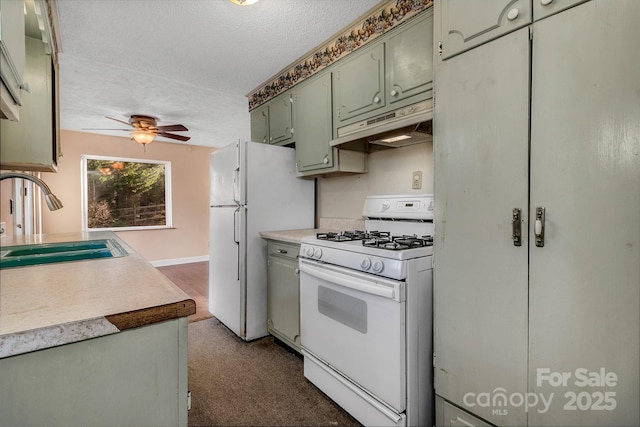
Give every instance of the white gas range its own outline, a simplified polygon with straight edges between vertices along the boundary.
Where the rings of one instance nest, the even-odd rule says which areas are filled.
[[[300,256],[300,305],[301,331],[305,376],[364,425],[433,425],[432,340],[432,273],[433,199],[431,195],[398,196],[371,196],[366,199],[363,211],[366,230],[319,234],[302,240]]]

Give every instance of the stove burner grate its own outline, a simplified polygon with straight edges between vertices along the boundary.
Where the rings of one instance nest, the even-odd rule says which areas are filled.
[[[367,247],[374,247],[389,250],[400,250],[431,246],[433,245],[433,236],[423,236],[419,237],[414,235],[411,236],[403,235],[399,236],[363,239],[362,244]]]
[[[389,232],[370,231],[352,230],[354,231],[330,232],[316,233],[316,237],[318,240],[337,241],[335,242],[348,241],[354,241],[375,238],[389,238],[390,234]]]

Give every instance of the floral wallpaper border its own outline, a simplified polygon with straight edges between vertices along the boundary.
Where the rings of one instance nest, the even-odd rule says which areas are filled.
[[[350,29],[335,39],[322,46],[311,55],[301,60],[295,65],[284,71],[264,86],[253,91],[247,95],[249,103],[249,111],[253,110],[276,96],[313,75],[343,57],[372,41],[396,26],[432,6],[434,0],[392,0],[367,18],[355,25]]]

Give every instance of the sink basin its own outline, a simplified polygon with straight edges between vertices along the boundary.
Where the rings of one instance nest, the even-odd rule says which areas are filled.
[[[128,253],[113,239],[102,239],[98,240],[94,240],[66,242],[19,245],[3,247],[0,251],[0,269],[6,268],[75,261],[126,256]]]

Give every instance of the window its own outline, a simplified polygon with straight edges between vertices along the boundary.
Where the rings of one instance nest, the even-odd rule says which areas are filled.
[[[171,214],[171,162],[165,161],[143,160],[84,155],[81,157],[83,208],[83,230],[130,230],[168,228],[172,227]]]

